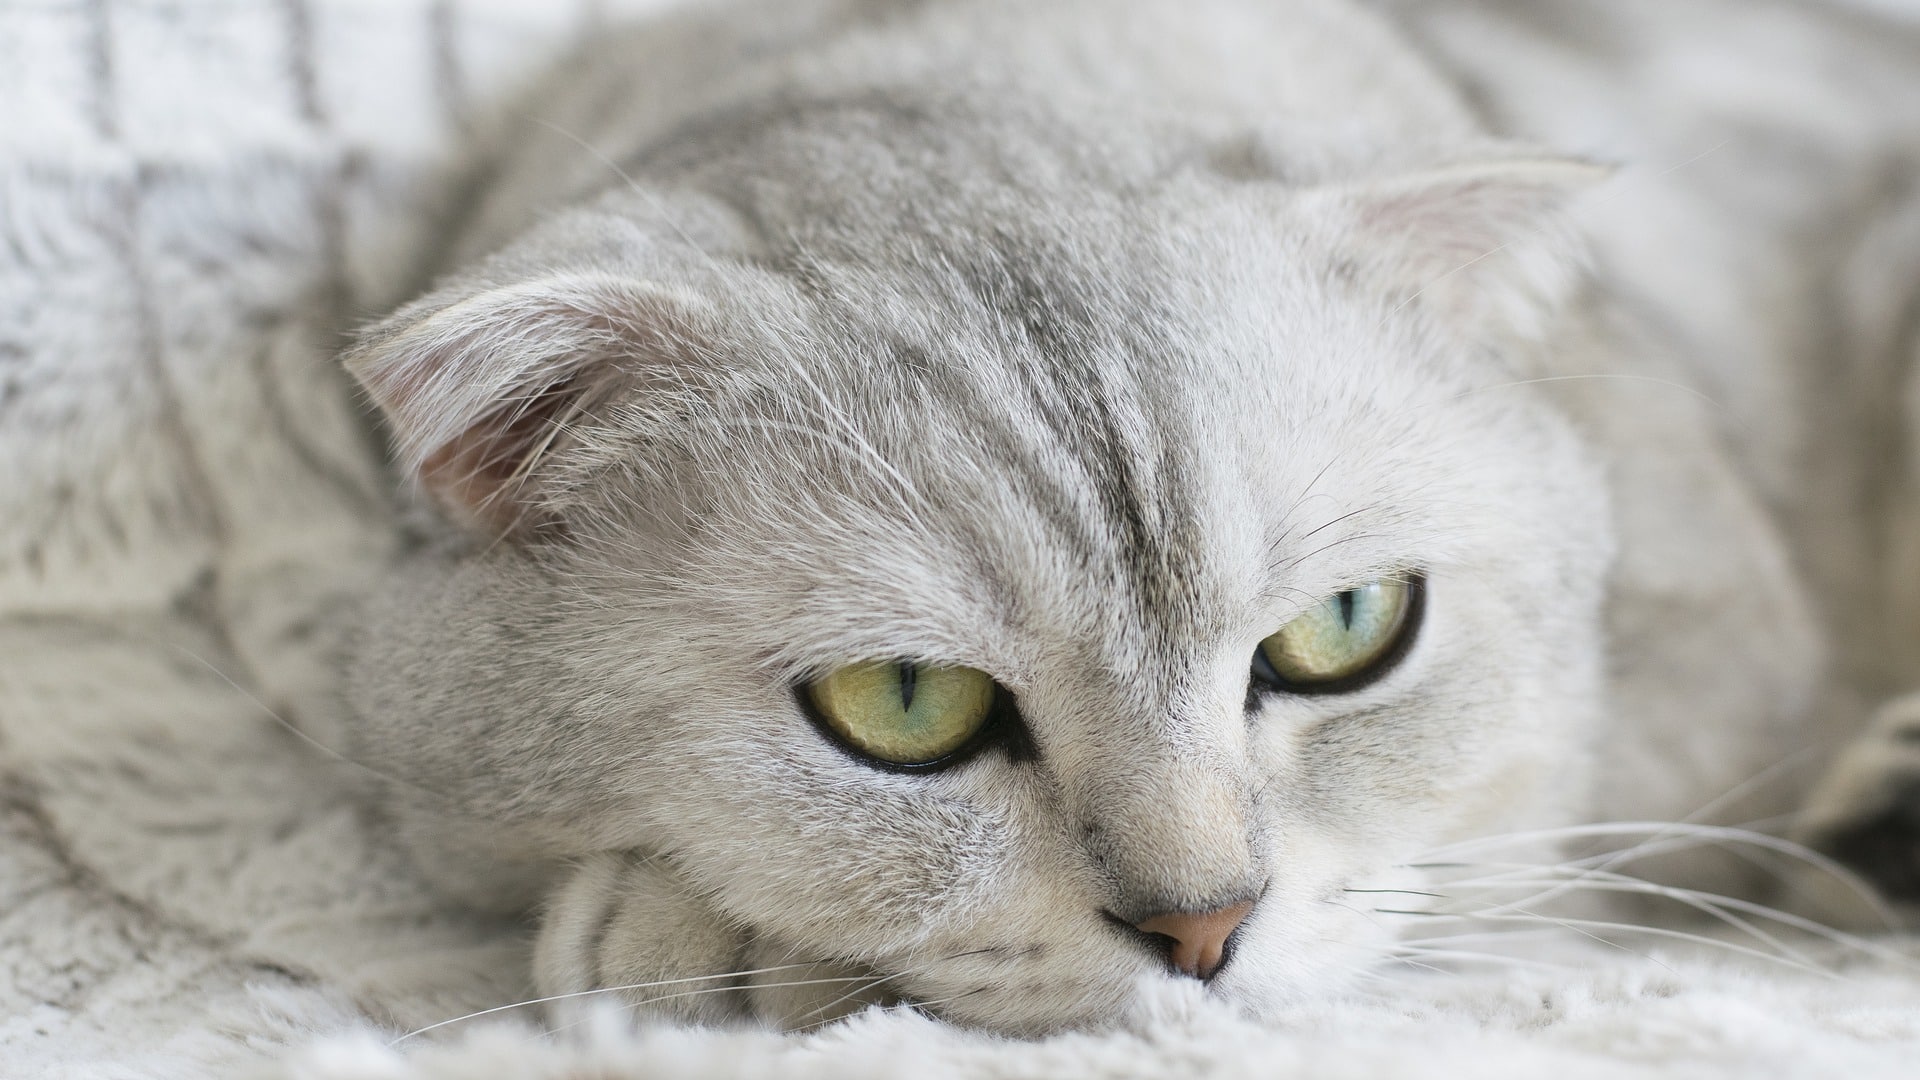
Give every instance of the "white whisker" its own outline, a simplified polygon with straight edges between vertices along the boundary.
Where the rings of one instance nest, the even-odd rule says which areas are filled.
[[[1573,882],[1577,887],[1602,892],[1618,892],[1669,898],[1723,921],[1787,951],[1773,936],[1730,913],[1737,912],[1769,920],[1837,945],[1847,947],[1882,960],[1911,966],[1916,962],[1897,951],[1802,916],[1744,899],[1662,884],[1603,870],[1580,870],[1583,879]],[[1483,879],[1458,883],[1466,889],[1495,888],[1502,886],[1533,887],[1549,884],[1568,885],[1565,879],[1534,879],[1494,875]],[[1548,870],[1555,868],[1519,868],[1514,872]]]
[[[1523,879],[1503,883],[1530,888],[1546,887],[1546,891],[1521,900],[1519,904],[1535,904],[1540,896],[1552,896],[1566,890],[1569,885],[1592,892],[1609,892],[1656,896],[1675,900],[1747,934],[1778,950],[1782,955],[1810,964],[1810,959],[1751,922],[1726,910],[1719,904],[1689,890],[1665,887],[1633,879],[1623,880],[1592,879],[1569,882],[1565,879]],[[1515,905],[1502,904],[1492,910],[1526,910]],[[1587,871],[1586,874],[1597,875],[1601,871]]]
[[[847,1001],[860,997],[884,983],[901,977],[902,973],[896,973],[869,978],[867,982],[810,1011],[801,1018],[804,1021],[830,1012],[836,1007]]]
[[[1466,950],[1413,946],[1393,949],[1388,955],[1389,959],[1405,962],[1405,956],[1417,956],[1424,960],[1442,962],[1482,963],[1555,972],[1566,972],[1577,970],[1571,965],[1529,958],[1517,957],[1495,953]]]
[[[1670,851],[1708,844],[1756,847],[1800,862],[1829,875],[1850,889],[1890,928],[1899,927],[1900,921],[1867,881],[1832,858],[1804,844],[1745,828],[1673,822],[1607,822],[1516,832],[1461,841],[1430,850],[1418,861],[1405,864],[1412,869],[1457,868],[1463,864],[1449,856],[1508,845],[1560,840],[1634,836],[1649,833],[1656,838],[1622,849],[1565,863],[1609,866]]]
[[[1599,935],[1594,930],[1614,931],[1682,941],[1727,951],[1830,979],[1840,979],[1839,975],[1829,970],[1746,946],[1680,930],[1604,920],[1548,916],[1535,912],[1521,911],[1514,914],[1447,914],[1430,912],[1375,909],[1384,913],[1420,916],[1478,922],[1518,922],[1537,924],[1543,921],[1572,930],[1598,943],[1637,955],[1671,972],[1672,968],[1656,958],[1633,950]]]
[[[481,1010],[438,1022],[402,1034],[388,1043],[390,1047],[417,1036],[452,1024],[525,1007],[604,994],[756,975],[813,966],[820,961],[809,961],[748,970],[728,972],[599,988],[525,1000]],[[736,987],[725,987],[720,989],[739,989]]]

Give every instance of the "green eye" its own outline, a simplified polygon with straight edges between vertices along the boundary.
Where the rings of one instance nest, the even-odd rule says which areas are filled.
[[[805,695],[827,728],[848,746],[879,761],[908,766],[929,765],[954,753],[969,743],[990,722],[997,693],[993,679],[985,673],[968,667],[946,667],[908,662],[867,662],[842,667],[807,685]]]
[[[1274,687],[1298,691],[1350,689],[1355,682],[1383,672],[1399,655],[1415,627],[1419,611],[1421,582],[1419,578],[1390,578],[1339,593],[1306,612],[1260,643],[1253,659],[1254,676]]]

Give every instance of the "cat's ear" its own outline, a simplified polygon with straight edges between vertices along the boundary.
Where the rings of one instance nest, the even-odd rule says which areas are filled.
[[[1345,186],[1326,194],[1344,207],[1354,233],[1367,251],[1386,259],[1396,286],[1471,324],[1500,322],[1514,328],[1529,329],[1561,301],[1585,255],[1584,246],[1571,228],[1568,211],[1576,200],[1613,174],[1612,167],[1578,159],[1516,156],[1459,162]]]
[[[701,302],[649,283],[593,273],[575,273],[484,289],[448,303],[431,300],[409,307],[368,333],[345,362],[389,421],[401,466],[458,519],[497,533],[509,533],[538,521],[538,468],[610,399],[699,351],[690,327]]]

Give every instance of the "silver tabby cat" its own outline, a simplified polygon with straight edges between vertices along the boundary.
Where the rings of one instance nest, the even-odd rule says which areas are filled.
[[[1364,4],[1335,0],[771,0],[696,11],[589,44],[508,143],[440,286],[367,334],[347,362],[388,417],[400,459],[446,520],[369,609],[351,677],[354,755],[397,777],[392,812],[434,873],[462,900],[542,911],[536,977],[548,995],[615,987],[659,1015],[808,1025],[877,999],[1016,1034],[1122,1021],[1178,995],[1211,995],[1267,1017],[1342,984],[1400,928],[1346,890],[1419,887],[1418,853],[1463,838],[1591,820],[1759,820],[1797,809],[1797,829],[1905,899],[1920,893],[1920,710],[1900,705],[1920,653],[1920,507],[1909,421],[1920,414],[1920,45],[1911,26],[1808,0]],[[1717,889],[1740,884],[1692,857],[1684,869]]]

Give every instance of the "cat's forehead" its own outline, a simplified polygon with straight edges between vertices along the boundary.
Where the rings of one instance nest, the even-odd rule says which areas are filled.
[[[1405,407],[1410,398],[1433,395],[1413,356],[1388,356],[1393,336],[1344,333],[1357,317],[1325,308],[1339,298],[1283,243],[1177,234],[1196,219],[1124,222],[1111,205],[1074,222],[1008,222],[967,235],[896,237],[885,264],[840,252],[793,251],[783,268],[802,297],[803,322],[755,345],[762,384],[753,396],[716,402],[734,434],[707,446],[701,470],[730,534],[704,552],[713,586],[778,617],[809,661],[889,650],[1008,667],[1024,659],[984,652],[1063,642],[1114,668],[1178,664],[1315,590],[1416,557],[1392,533],[1418,487],[1418,431],[1429,417]]]

